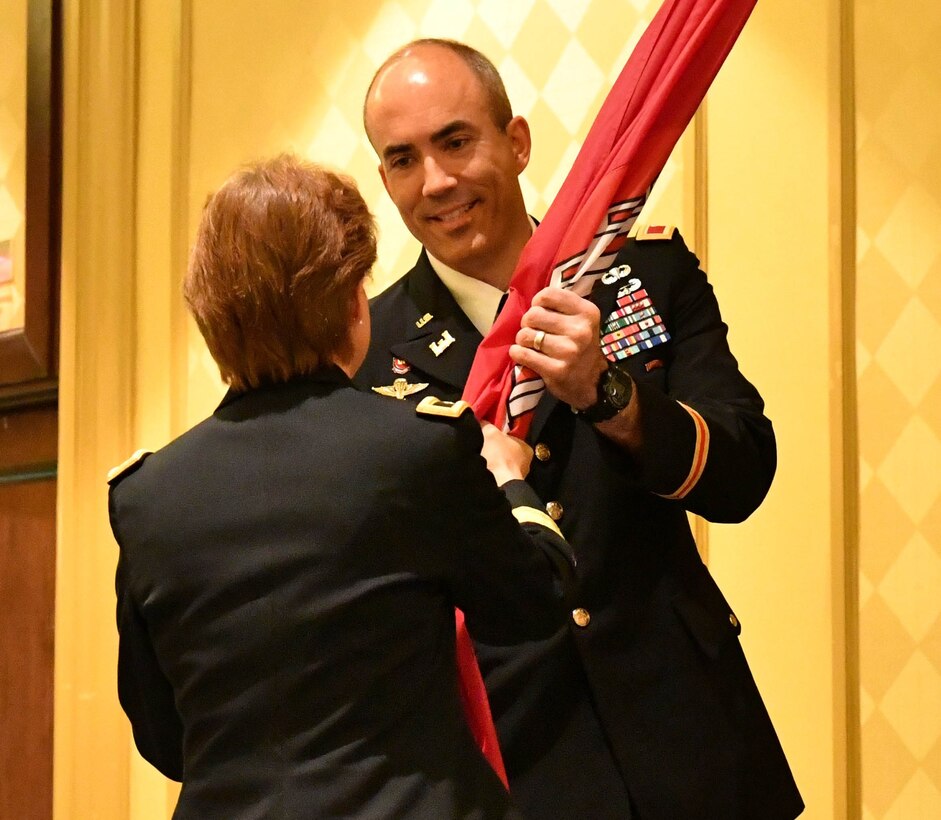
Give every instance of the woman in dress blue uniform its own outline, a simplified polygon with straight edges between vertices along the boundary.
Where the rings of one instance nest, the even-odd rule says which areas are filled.
[[[480,754],[462,717],[455,666],[454,607],[463,609],[471,634],[494,645],[547,638],[563,624],[562,590],[571,573],[571,552],[523,479],[529,465],[529,449],[488,428],[483,452],[481,427],[463,407],[430,403],[430,411],[356,390],[350,380],[369,347],[369,315],[363,282],[376,257],[372,217],[351,181],[310,163],[286,156],[247,168],[227,181],[204,209],[184,287],[187,302],[230,390],[213,415],[156,453],[138,453],[109,476],[111,525],[120,549],[116,583],[119,636],[118,692],[141,754],[164,774],[183,783],[175,818],[335,817],[500,818],[517,816],[502,783]]]

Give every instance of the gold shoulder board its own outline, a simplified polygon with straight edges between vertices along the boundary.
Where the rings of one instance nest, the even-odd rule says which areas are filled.
[[[537,524],[554,532],[561,537],[564,537],[556,523],[548,514],[541,510],[525,506],[520,506],[512,509],[512,513],[520,524],[532,523]]]
[[[146,457],[152,454],[152,451],[141,449],[136,451],[133,455],[123,462],[110,470],[107,475],[107,483],[111,484],[142,462]]]
[[[466,411],[471,410],[471,406],[468,402],[461,400],[454,402],[450,402],[444,401],[432,396],[427,396],[420,401],[416,408],[416,412],[421,415],[425,415],[450,418],[458,418]]]
[[[676,229],[674,225],[643,225],[638,228],[636,236],[636,241],[663,240],[668,240],[672,239]]]

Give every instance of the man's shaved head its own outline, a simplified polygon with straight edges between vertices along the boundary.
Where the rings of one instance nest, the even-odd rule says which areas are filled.
[[[375,73],[366,93],[363,110],[364,127],[371,140],[368,118],[369,105],[373,90],[381,75],[392,65],[404,58],[424,49],[437,48],[445,49],[456,55],[469,67],[484,89],[488,99],[490,113],[494,123],[501,131],[505,130],[513,116],[512,110],[505,87],[497,69],[489,59],[476,49],[455,40],[436,38],[421,38],[408,43],[389,56]]]

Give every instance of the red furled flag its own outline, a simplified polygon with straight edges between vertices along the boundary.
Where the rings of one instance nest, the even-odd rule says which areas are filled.
[[[496,774],[508,789],[508,782],[497,735],[490,710],[486,691],[477,662],[474,648],[465,624],[463,612],[456,608],[456,653],[459,689],[465,718],[476,744]]]
[[[507,302],[494,325],[478,349],[464,392],[479,418],[486,419],[522,438],[529,429],[532,412],[545,390],[542,380],[530,370],[514,366],[507,353],[535,294],[549,284],[571,289],[583,297],[612,263],[648,197],[651,188],[747,20],[756,0],[666,0],[638,43],[607,98],[555,200],[523,252],[512,278]],[[461,612],[457,616],[457,648],[461,693],[466,717],[479,747],[505,784],[506,778],[485,690]]]
[[[652,186],[743,27],[757,0],[666,0],[633,51],[594,122],[572,168],[545,217],[526,246],[512,277],[506,305],[479,347],[463,394],[480,418],[488,420],[522,438],[528,430],[533,410],[544,392],[543,381],[534,372],[514,365],[507,353],[536,292],[549,285],[570,288],[583,297],[610,266],[645,203]]]

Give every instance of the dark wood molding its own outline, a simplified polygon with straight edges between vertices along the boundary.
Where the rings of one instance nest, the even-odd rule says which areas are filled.
[[[23,327],[0,333],[0,407],[55,403],[58,366],[59,291],[61,212],[61,97],[62,53],[60,0],[30,0],[28,7],[27,38],[26,198],[25,207],[25,303]]]
[[[55,507],[57,486],[54,479],[0,483],[0,595],[3,601],[3,616],[0,620],[0,724],[3,728],[3,739],[0,743],[0,818],[51,818],[53,814],[53,733],[54,699],[56,523]]]
[[[0,382],[0,412],[16,409],[43,406],[57,405],[58,393],[58,381],[55,377],[5,385]],[[5,372],[2,355],[0,351],[0,372]]]
[[[54,407],[37,407],[35,408],[19,408],[10,412],[0,412],[0,474],[8,474],[19,471],[28,471],[38,464],[44,469],[57,460],[57,413]]]

